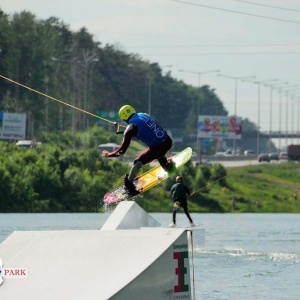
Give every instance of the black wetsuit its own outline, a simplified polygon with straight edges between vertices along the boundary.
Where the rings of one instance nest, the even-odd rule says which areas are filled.
[[[186,215],[190,222],[191,223],[193,223],[193,221],[189,214],[187,204],[187,195],[190,195],[190,191],[189,191],[188,187],[181,182],[176,182],[171,188],[171,192],[172,198],[174,202],[173,211],[173,223],[176,224],[176,214],[178,210],[182,207]]]

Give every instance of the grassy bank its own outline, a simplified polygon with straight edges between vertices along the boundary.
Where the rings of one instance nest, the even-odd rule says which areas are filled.
[[[262,164],[258,165],[226,169],[227,174],[223,179],[222,185],[219,180],[206,182],[205,186],[197,186],[197,182],[190,183],[195,190],[202,189],[189,199],[189,208],[191,212],[220,212],[247,213],[251,212],[260,213],[300,213],[300,164],[293,162],[287,162],[278,164]],[[167,185],[158,185],[142,197],[135,200],[148,211],[160,211],[167,212],[171,210],[172,203],[168,194],[164,189],[168,189],[174,178],[165,183]],[[165,199],[161,201],[156,201],[157,197]],[[165,197],[162,196],[165,192]]]
[[[226,210],[242,212],[285,212],[292,213],[300,212],[300,164],[293,162],[288,163],[274,164],[265,164],[228,170],[229,174],[227,178],[229,188],[218,189],[213,189],[211,194],[214,198],[218,198],[222,206],[226,207]],[[235,210],[233,206],[234,198],[236,202]]]

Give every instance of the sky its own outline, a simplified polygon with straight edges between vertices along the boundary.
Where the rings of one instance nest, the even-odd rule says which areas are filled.
[[[151,63],[158,63],[165,72],[171,72],[171,76],[193,86],[208,85],[212,88],[224,104],[230,115],[246,118],[259,125],[262,131],[299,130],[300,97],[300,0],[181,0],[87,0],[83,1],[57,0],[48,1],[40,0],[0,0],[0,7],[7,15],[25,10],[31,12],[39,19],[46,19],[52,16],[57,17],[74,31],[84,27],[92,34],[95,40],[103,45],[111,44],[128,53],[135,53]]]

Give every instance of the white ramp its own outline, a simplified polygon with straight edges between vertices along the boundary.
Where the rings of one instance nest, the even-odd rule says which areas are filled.
[[[142,227],[159,227],[161,224],[158,222],[142,209],[136,202],[132,201],[121,201],[118,205],[113,212],[106,222],[102,227],[101,230],[105,230],[128,229],[139,229]]]
[[[103,300],[109,299],[120,300],[130,300],[141,299],[146,300],[191,299],[191,293],[188,242],[186,229],[152,228],[147,228],[136,230],[92,230],[15,232],[0,244],[0,256],[5,268],[27,268],[27,279],[5,278],[0,288],[1,299],[45,300],[56,299],[73,300],[92,299]]]

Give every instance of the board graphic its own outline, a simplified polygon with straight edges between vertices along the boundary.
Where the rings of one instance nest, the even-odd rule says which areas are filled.
[[[186,162],[190,160],[192,156],[192,150],[189,146],[185,149],[171,158],[175,165],[170,172],[167,172],[159,165],[146,172],[134,179],[133,183],[135,184],[136,188],[140,193],[134,195],[130,193],[128,189],[121,185],[113,190],[105,194],[103,200],[107,204],[111,204],[125,200],[129,199],[137,195],[141,194],[145,192],[167,178],[183,166]]]

